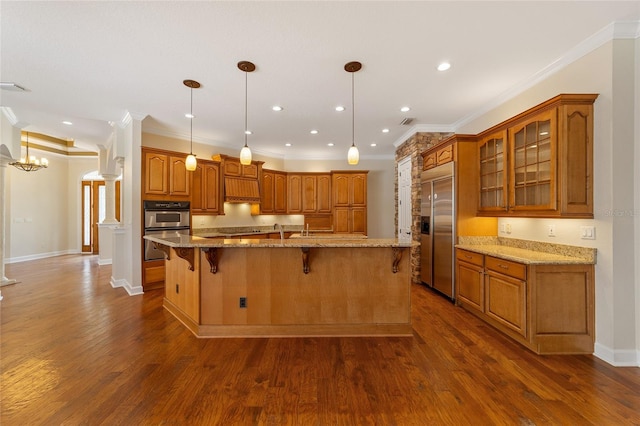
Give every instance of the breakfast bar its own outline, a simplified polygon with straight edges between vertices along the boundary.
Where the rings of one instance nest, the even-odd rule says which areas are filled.
[[[242,238],[238,239],[211,238],[189,235],[178,235],[170,237],[144,236],[165,252],[166,273],[164,307],[199,337],[270,336],[332,336],[387,335],[402,336],[411,334],[410,303],[411,278],[409,250],[412,243],[389,239],[307,237],[287,239]]]

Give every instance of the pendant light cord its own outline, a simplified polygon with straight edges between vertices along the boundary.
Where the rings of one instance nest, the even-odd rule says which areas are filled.
[[[191,87],[190,90],[190,155],[193,155],[192,150],[192,144],[193,124],[193,87]]]
[[[355,113],[354,90],[354,72],[351,73],[352,80],[351,84],[352,88],[351,92],[352,110],[352,146],[355,146],[355,117],[354,119]]]
[[[244,138],[245,142],[244,146],[247,147],[247,131],[248,119],[247,121],[248,113],[248,104],[247,100],[248,96],[247,94],[248,90],[248,86],[247,81],[248,80],[247,71],[245,71],[245,121]]]

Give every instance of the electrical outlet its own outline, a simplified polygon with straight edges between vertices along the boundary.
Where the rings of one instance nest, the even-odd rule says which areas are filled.
[[[554,237],[556,236],[556,232],[555,225],[548,225],[548,236],[550,237]]]
[[[247,306],[247,302],[246,297],[240,297],[239,300],[239,307],[242,308],[246,308]]]
[[[507,234],[511,234],[512,228],[510,223],[508,223],[505,225],[506,231]]]

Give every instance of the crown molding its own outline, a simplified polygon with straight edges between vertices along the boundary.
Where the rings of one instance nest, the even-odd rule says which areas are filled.
[[[393,144],[394,147],[397,148],[411,138],[414,134],[419,133],[450,133],[455,131],[454,125],[440,124],[416,124],[398,138]]]

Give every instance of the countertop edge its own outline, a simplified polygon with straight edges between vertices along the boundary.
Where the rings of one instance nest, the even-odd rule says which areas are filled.
[[[566,265],[577,264],[582,265],[589,264],[594,265],[596,261],[577,257],[565,256],[537,251],[500,246],[465,244],[458,244],[454,247],[461,249],[485,255],[489,255],[498,258],[517,262],[530,265],[543,265],[547,264],[560,265]],[[515,251],[515,254],[505,253],[505,251]]]

